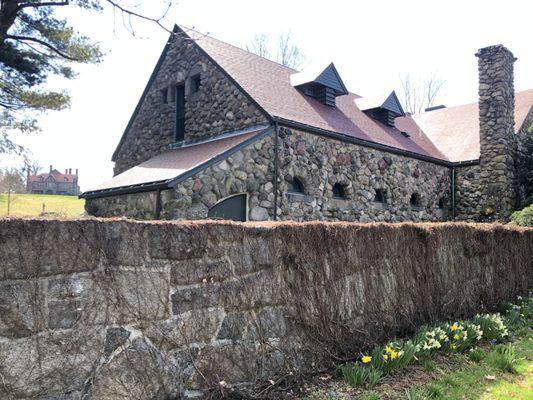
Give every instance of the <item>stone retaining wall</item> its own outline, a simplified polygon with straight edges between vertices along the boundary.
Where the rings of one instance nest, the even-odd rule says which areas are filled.
[[[533,231],[497,225],[431,224],[268,223],[248,224],[205,222],[140,222],[94,219],[67,221],[0,219],[0,398],[43,399],[119,399],[167,399],[199,396],[219,382],[249,384],[275,375],[330,365],[333,356],[353,355],[360,348],[396,334],[406,334],[420,324],[439,319],[467,316],[528,291],[533,282]]]

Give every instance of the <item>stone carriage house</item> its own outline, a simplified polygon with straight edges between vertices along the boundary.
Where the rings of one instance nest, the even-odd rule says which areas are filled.
[[[27,174],[26,189],[28,193],[39,194],[79,195],[80,191],[78,180],[78,168],[73,175],[72,169],[66,169],[64,174],[51,166],[48,173],[44,173],[33,175]]]
[[[522,197],[521,174],[521,136],[533,119],[533,89],[515,94],[513,84],[513,54],[501,45],[481,49],[477,54],[479,65],[479,103],[428,111],[418,115],[406,116],[394,92],[377,99],[368,99],[349,92],[333,64],[314,74],[299,72],[200,33],[176,27],[165,47],[113,156],[115,177],[83,195],[88,213],[98,216],[123,216],[146,219],[185,219],[222,218],[238,220],[344,220],[348,221],[465,220],[506,219]]]

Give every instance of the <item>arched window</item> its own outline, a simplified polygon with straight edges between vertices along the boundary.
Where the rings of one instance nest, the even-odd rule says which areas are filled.
[[[333,198],[340,199],[345,199],[347,198],[346,191],[346,186],[340,183],[335,183],[333,186],[332,190],[333,194]]]
[[[231,220],[238,221],[246,221],[246,210],[247,194],[240,194],[238,195],[230,196],[220,201],[211,208],[208,212],[208,218],[219,219]]]
[[[421,202],[420,195],[417,193],[413,193],[410,198],[410,205],[413,207],[419,207],[421,206]]]
[[[380,203],[384,203],[386,202],[386,198],[384,190],[380,189],[376,189],[375,192],[374,202]]]
[[[297,194],[304,194],[304,186],[301,181],[301,180],[296,177],[294,177],[291,182],[288,183],[288,193]]]

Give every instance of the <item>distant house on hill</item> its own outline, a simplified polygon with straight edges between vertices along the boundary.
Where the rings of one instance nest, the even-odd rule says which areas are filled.
[[[66,169],[64,174],[55,169],[50,165],[49,173],[43,173],[35,175],[30,175],[28,172],[27,181],[27,193],[44,194],[78,195],[80,191],[78,183],[78,169],[75,170],[75,174],[72,174],[72,169]]]

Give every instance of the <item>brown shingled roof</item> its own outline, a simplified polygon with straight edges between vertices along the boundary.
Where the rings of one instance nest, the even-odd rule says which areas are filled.
[[[216,160],[218,156],[227,154],[243,145],[248,144],[248,140],[253,141],[268,133],[269,129],[263,126],[250,130],[244,130],[229,136],[214,139],[169,150],[150,159],[115,176],[111,179],[83,193],[81,197],[91,197],[95,192],[109,191],[134,187],[144,186],[157,183],[165,184],[198,168],[203,168],[210,162]]]
[[[479,128],[479,110],[478,103],[474,103],[464,105],[440,109],[419,114],[412,117],[419,127],[430,139],[447,157],[450,161],[456,162],[480,159]],[[533,106],[533,89],[515,93],[515,130],[518,132],[522,126],[527,116],[529,111]]]
[[[36,175],[32,175],[28,176],[28,180],[31,184],[31,182],[39,182],[46,181],[51,176],[57,182],[66,182],[73,183],[78,176],[75,174],[64,174],[55,169],[49,173],[43,173]]]
[[[337,107],[330,107],[311,97],[305,95],[291,85],[290,76],[297,71],[206,35],[188,29],[187,34],[232,78],[269,114],[276,118],[294,122],[327,131],[343,134],[351,137],[442,160],[448,160],[415,124],[405,123],[397,129],[383,124],[369,117],[357,108],[354,100],[361,96],[351,93],[347,95],[336,97]],[[402,135],[400,130],[407,130],[411,137]]]

